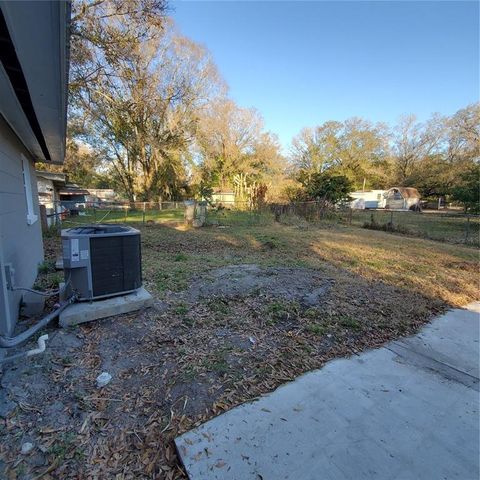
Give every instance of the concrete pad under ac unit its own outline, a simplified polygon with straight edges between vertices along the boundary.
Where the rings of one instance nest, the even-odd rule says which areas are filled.
[[[63,327],[71,326],[116,315],[127,313],[149,307],[153,304],[153,296],[142,287],[135,292],[126,295],[90,302],[83,302],[75,303],[66,308],[60,315],[59,324]]]

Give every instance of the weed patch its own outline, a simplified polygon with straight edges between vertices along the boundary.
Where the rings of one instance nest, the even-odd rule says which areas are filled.
[[[361,330],[361,323],[355,319],[349,316],[342,316],[338,317],[338,323],[342,326],[349,329],[356,330]]]
[[[183,303],[180,303],[173,309],[175,314],[180,315],[184,315],[188,312],[189,308],[187,304]]]
[[[56,441],[53,444],[48,450],[48,454],[53,457],[53,461],[59,463],[63,462],[67,455],[71,457],[75,456],[80,457],[82,452],[79,449],[77,452],[76,441],[76,434],[73,432],[68,432],[63,435]]]
[[[266,317],[269,324],[274,324],[282,320],[286,320],[291,318],[295,318],[300,312],[300,305],[294,301],[290,302],[279,300],[277,301],[273,301],[266,306],[265,313]]]
[[[230,312],[229,311],[228,301],[224,299],[220,298],[214,298],[208,302],[208,305],[209,309],[215,313],[222,315],[226,315]]]
[[[217,373],[218,374],[226,374],[229,370],[229,365],[227,359],[227,355],[232,350],[228,347],[224,347],[216,351],[202,362],[202,366],[208,371]]]
[[[314,334],[315,335],[322,336],[326,334],[327,332],[327,328],[323,325],[316,323],[312,324],[307,325],[306,330],[310,333]]]

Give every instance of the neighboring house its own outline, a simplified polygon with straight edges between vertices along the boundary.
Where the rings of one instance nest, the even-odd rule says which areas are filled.
[[[351,208],[358,209],[369,209],[384,208],[385,204],[384,194],[386,190],[370,190],[368,191],[359,191],[350,193],[350,197],[353,199],[350,204]]]
[[[214,192],[212,195],[212,203],[221,205],[219,204],[226,206],[233,206],[235,202],[235,192],[231,191],[227,191],[219,190]]]
[[[0,335],[11,335],[16,323],[23,292],[14,287],[32,287],[37,275],[38,265],[43,259],[43,249],[36,176],[34,164],[37,160],[44,163],[62,163],[64,159],[65,143],[68,62],[68,26],[70,15],[69,2],[51,1],[37,2],[33,1],[19,2],[0,0]]]
[[[61,216],[63,212],[60,202],[60,198],[59,191],[65,186],[66,182],[65,174],[52,172],[36,171],[38,195],[40,204],[45,206],[47,217],[47,225],[49,226],[57,224],[61,220]]]
[[[116,192],[112,189],[102,189],[88,188],[88,190],[91,196],[95,197],[101,201],[104,202],[113,202],[117,201],[119,197],[118,196]]]
[[[83,209],[87,208],[87,205],[90,200],[90,194],[88,190],[81,188],[74,184],[67,184],[64,188],[59,191],[59,194],[61,205],[69,210],[74,214]]]
[[[393,187],[388,190],[385,194],[385,208],[395,210],[418,210],[421,208],[420,203],[420,194],[416,188],[406,187]]]

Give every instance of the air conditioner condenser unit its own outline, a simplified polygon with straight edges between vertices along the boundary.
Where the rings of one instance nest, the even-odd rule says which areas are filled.
[[[68,290],[77,294],[79,300],[92,300],[126,294],[139,289],[142,285],[140,232],[133,228],[121,225],[103,224],[93,224],[62,230],[63,261],[65,280],[68,286]]]

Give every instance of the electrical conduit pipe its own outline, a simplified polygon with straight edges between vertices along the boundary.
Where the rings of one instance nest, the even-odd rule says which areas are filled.
[[[26,341],[27,340],[38,331],[43,328],[49,323],[56,318],[65,308],[71,304],[76,301],[76,296],[74,295],[67,300],[59,305],[59,307],[54,310],[44,317],[37,323],[28,329],[22,332],[14,337],[0,336],[0,348],[11,348],[16,346]]]

